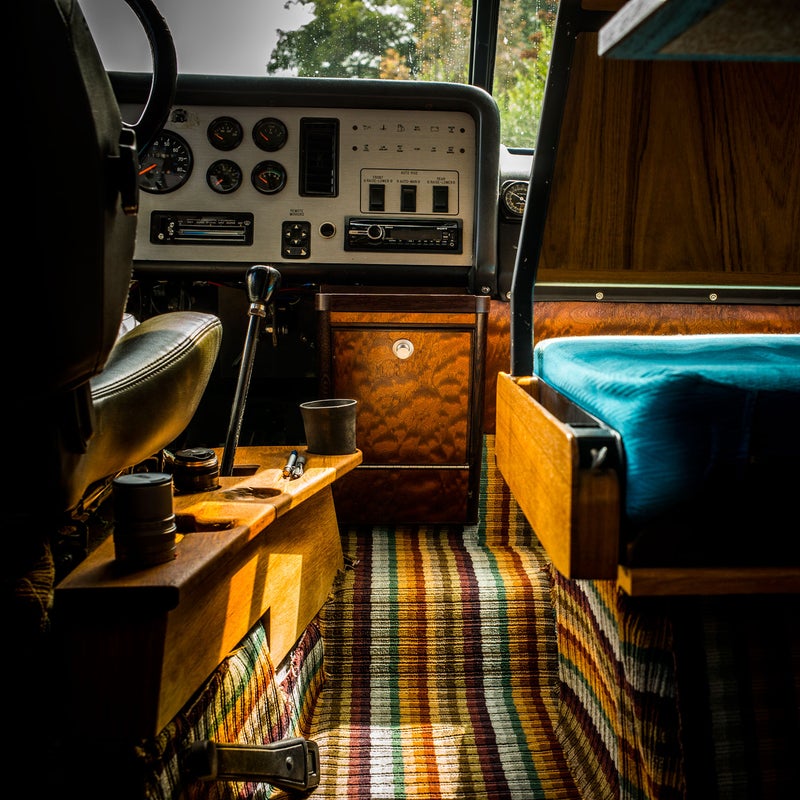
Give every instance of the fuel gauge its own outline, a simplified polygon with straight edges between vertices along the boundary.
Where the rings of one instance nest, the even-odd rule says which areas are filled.
[[[280,191],[285,187],[287,178],[285,169],[280,163],[273,161],[261,161],[254,167],[251,175],[251,179],[254,187],[260,192],[266,194],[272,194]]]
[[[223,159],[215,162],[209,166],[206,176],[208,184],[213,191],[223,194],[231,193],[235,191],[240,187],[242,180],[242,172],[240,167],[234,161]]]
[[[253,129],[253,139],[256,145],[261,149],[267,151],[277,151],[285,145],[288,137],[288,132],[286,126],[280,119],[270,117],[262,119],[256,123]]]

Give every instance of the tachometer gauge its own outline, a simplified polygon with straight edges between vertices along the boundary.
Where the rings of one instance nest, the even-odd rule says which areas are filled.
[[[266,194],[271,194],[276,193],[283,189],[286,183],[286,172],[283,166],[277,162],[273,161],[261,161],[254,167],[251,175],[251,179],[254,187],[260,192]]]
[[[163,130],[153,141],[143,156],[140,163],[138,183],[142,190],[151,193],[167,193],[176,190],[186,182],[191,174],[193,163],[192,151],[186,141],[180,136],[170,131]]]
[[[267,151],[276,151],[283,147],[287,141],[288,135],[286,126],[281,120],[274,118],[265,118],[256,123],[253,129],[253,139],[256,145],[261,149]]]
[[[504,211],[510,216],[515,217],[522,217],[524,212],[525,205],[527,197],[528,185],[527,181],[515,180],[504,183],[501,189],[501,199]]]
[[[241,142],[243,138],[243,132],[242,125],[235,119],[231,117],[218,117],[211,122],[207,130],[207,136],[210,143],[217,149],[227,151],[235,149]]]
[[[242,172],[239,166],[234,162],[230,160],[223,159],[215,162],[209,166],[206,177],[208,184],[212,190],[221,194],[230,193],[238,189],[242,181]]]

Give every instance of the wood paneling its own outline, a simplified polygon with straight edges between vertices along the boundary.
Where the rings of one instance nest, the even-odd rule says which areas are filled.
[[[540,404],[539,385],[536,378],[525,378],[514,381],[507,373],[501,373],[498,380],[497,432],[495,446],[498,467],[529,522],[555,567],[566,577],[608,579],[616,577],[619,554],[619,487],[616,472],[608,469],[580,469],[577,440],[571,430]]]
[[[470,331],[402,328],[388,326],[375,329],[333,329],[332,337],[336,397],[358,397],[357,430],[356,441],[364,456],[365,463],[398,464],[467,464],[471,375],[472,335]],[[414,346],[413,354],[403,361],[392,352],[393,343],[399,340],[407,340]]]
[[[636,274],[661,275],[669,283],[671,273],[729,274],[740,284],[757,284],[761,275],[779,275],[793,285],[800,285],[800,184],[789,176],[800,174],[800,67],[791,63],[614,61],[597,57],[597,34],[585,33],[577,37],[556,156],[538,270],[538,281],[566,281],[572,271],[601,270],[618,275],[621,282],[636,282]]]
[[[754,305],[717,305],[710,303],[626,303],[608,302],[536,301],[533,308],[533,341],[562,336],[648,334],[735,333],[800,333],[800,306]],[[483,431],[490,434],[496,431],[495,417],[498,373],[510,370],[510,305],[500,301],[493,301],[489,313]]]

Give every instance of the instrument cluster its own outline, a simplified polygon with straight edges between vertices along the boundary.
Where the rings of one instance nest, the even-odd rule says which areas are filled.
[[[399,284],[466,285],[488,295],[496,289],[500,134],[498,110],[490,95],[472,86],[403,81],[267,78],[181,75],[170,112],[162,128],[139,160],[139,220],[134,257],[136,273],[203,276],[240,274],[242,267],[260,263],[276,265],[286,277],[313,281]],[[121,72],[111,76],[123,120],[136,119],[147,91],[146,76]]]
[[[194,165],[193,151],[187,141],[176,132],[165,130],[153,140],[142,160],[139,173],[139,186],[143,191],[154,194],[164,194],[174,191],[184,185],[191,176]],[[205,169],[205,180],[211,190],[220,194],[229,194],[238,190],[245,179],[245,172],[239,163],[232,158],[218,158]],[[208,142],[214,149],[228,153],[240,146],[244,138],[244,127],[235,117],[221,115],[210,122],[206,131]],[[255,189],[264,194],[274,194],[286,187],[287,173],[283,164],[273,159],[264,159],[253,166],[247,177]],[[257,121],[252,130],[252,140],[257,147],[266,152],[271,153],[278,151],[285,145],[288,133],[285,123],[275,117],[266,117]]]

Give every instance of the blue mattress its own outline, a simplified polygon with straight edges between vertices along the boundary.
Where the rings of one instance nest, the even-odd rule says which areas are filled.
[[[647,336],[592,336],[547,339],[535,345],[534,374],[620,435],[624,452],[624,520],[634,527],[690,505],[708,519],[747,519],[748,523],[762,518],[756,504],[769,504],[768,512],[778,519],[785,518],[786,509],[775,511],[775,502],[791,503],[796,539],[796,514],[800,492],[800,334],[727,334],[717,335]]]

